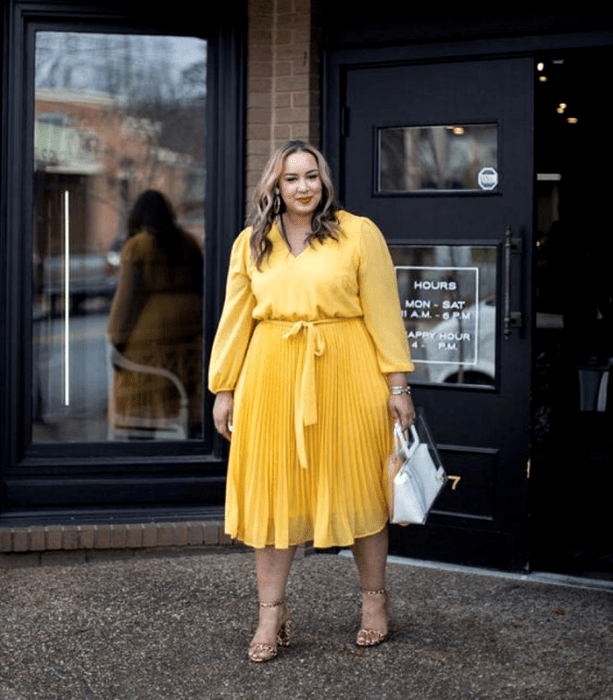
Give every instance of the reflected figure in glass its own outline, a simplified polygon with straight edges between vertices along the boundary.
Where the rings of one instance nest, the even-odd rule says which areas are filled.
[[[112,392],[109,403],[109,435],[110,439],[174,438],[183,439],[199,433],[202,424],[201,363],[203,256],[197,241],[176,224],[174,212],[166,198],[159,191],[147,190],[137,200],[128,220],[128,237],[122,248],[118,285],[112,304],[108,325],[108,336],[113,349],[112,362],[114,369]]]

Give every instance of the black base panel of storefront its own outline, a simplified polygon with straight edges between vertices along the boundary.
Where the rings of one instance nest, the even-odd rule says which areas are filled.
[[[458,549],[458,533],[450,534],[450,529],[432,524],[427,524],[426,526],[416,525],[405,527],[393,525],[390,529],[390,554],[424,560],[436,561],[445,563],[512,571],[524,571],[522,559],[513,538],[510,534],[466,528],[462,547]]]
[[[222,506],[216,505],[188,506],[178,504],[154,507],[124,508],[114,508],[104,507],[93,509],[45,509],[3,513],[0,519],[0,527],[12,528],[54,525],[84,525],[133,524],[183,522],[223,521],[224,513]]]

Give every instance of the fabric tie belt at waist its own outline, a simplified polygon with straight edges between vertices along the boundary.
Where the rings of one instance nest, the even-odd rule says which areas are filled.
[[[309,321],[287,321],[267,320],[262,322],[289,328],[282,338],[288,341],[302,333],[306,333],[306,346],[302,359],[302,367],[298,366],[296,374],[294,419],[297,451],[300,466],[306,469],[308,465],[304,432],[304,427],[316,424],[318,419],[317,412],[317,398],[315,376],[315,358],[321,356],[325,350],[325,342],[318,328],[319,325],[355,320],[361,317],[353,317],[349,318],[338,318]]]

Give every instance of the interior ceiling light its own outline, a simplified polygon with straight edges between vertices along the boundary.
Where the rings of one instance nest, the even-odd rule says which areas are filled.
[[[453,133],[456,135],[462,135],[466,132],[465,131],[463,127],[454,127],[453,129]]]
[[[543,75],[542,75],[540,76],[539,77],[539,81],[542,82],[547,82],[547,76]]]
[[[570,117],[566,119],[569,124],[576,124],[578,123],[578,119],[573,117]]]
[[[537,65],[537,69],[539,72],[544,70],[544,64],[543,62],[539,62]]]

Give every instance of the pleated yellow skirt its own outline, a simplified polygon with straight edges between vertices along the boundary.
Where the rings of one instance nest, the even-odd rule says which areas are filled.
[[[373,343],[360,317],[312,323],[261,322],[256,326],[235,392],[234,421],[226,491],[226,533],[255,548],[274,546],[281,549],[312,540],[315,547],[350,546],[356,539],[377,533],[385,527],[388,513],[383,480],[385,463],[393,445],[392,424],[387,405],[388,383],[378,366]]]

